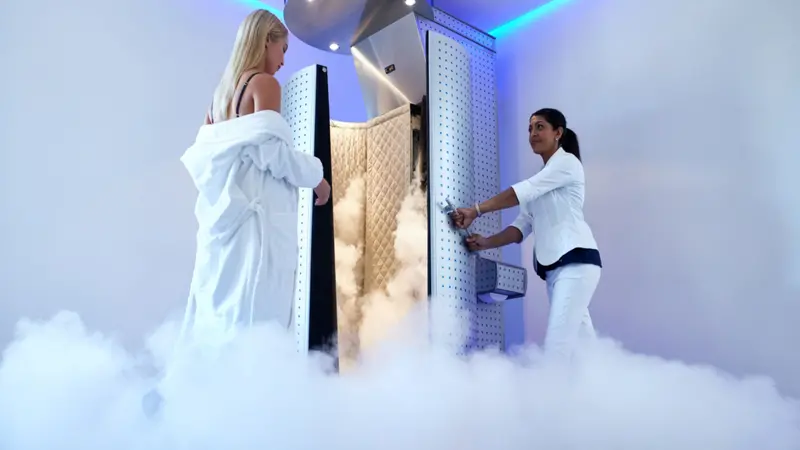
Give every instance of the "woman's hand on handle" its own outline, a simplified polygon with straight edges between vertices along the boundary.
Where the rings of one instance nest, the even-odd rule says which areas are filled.
[[[315,205],[319,206],[324,205],[329,201],[331,191],[331,187],[329,183],[323,178],[316,188],[314,188],[314,191],[317,196],[315,203]]]
[[[492,248],[490,244],[489,239],[478,234],[471,234],[465,241],[467,246],[470,251],[477,251],[486,250]]]
[[[477,211],[473,208],[458,208],[451,214],[454,224],[457,228],[464,229],[468,228],[471,224],[478,216]]]
[[[522,232],[517,228],[513,226],[509,226],[499,233],[488,237],[477,234],[472,234],[465,239],[465,244],[470,251],[480,251],[503,247],[512,243],[520,243],[523,239]]]

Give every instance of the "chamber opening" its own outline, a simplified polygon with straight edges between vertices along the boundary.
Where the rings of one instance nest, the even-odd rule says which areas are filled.
[[[363,353],[368,351],[390,336],[410,313],[425,308],[428,294],[427,141],[423,128],[423,106],[408,104],[363,123],[330,122],[334,214],[334,233],[336,268],[339,364],[342,370],[352,367]]]

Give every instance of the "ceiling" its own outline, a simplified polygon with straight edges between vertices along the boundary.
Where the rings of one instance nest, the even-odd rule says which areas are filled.
[[[515,18],[548,2],[550,0],[428,0],[431,5],[448,13],[484,31],[489,31]]]

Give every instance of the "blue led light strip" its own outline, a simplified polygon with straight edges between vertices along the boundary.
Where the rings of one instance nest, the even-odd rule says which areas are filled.
[[[490,31],[489,34],[496,38],[500,38],[509,34],[537,20],[546,15],[551,13],[561,7],[570,2],[572,0],[552,0],[520,16],[505,23]]]
[[[282,10],[276,8],[268,5],[258,0],[236,0],[240,3],[246,6],[250,7],[254,9],[264,9],[272,13],[278,17],[282,21],[284,20]]]
[[[572,0],[552,0],[528,12],[497,27],[488,33],[496,38],[503,37],[551,13],[561,7],[570,2]],[[283,15],[282,11],[274,7],[268,5],[258,0],[236,0],[240,3],[255,9],[266,9],[274,14],[283,21]]]

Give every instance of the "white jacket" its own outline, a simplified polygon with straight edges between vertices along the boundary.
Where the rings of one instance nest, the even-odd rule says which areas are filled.
[[[567,252],[575,248],[598,249],[590,228],[584,219],[583,210],[585,191],[585,182],[583,165],[575,156],[559,148],[536,175],[512,186],[520,203],[520,213],[512,224],[522,232],[524,240],[533,232],[535,235],[535,258],[540,265],[551,265]]]
[[[256,322],[275,321],[287,328],[291,323],[298,250],[298,188],[314,188],[323,178],[322,164],[316,157],[294,150],[291,128],[278,112],[263,111],[200,128],[195,142],[181,158],[198,191],[195,213],[199,227],[197,234],[197,253],[184,325],[184,332],[190,331],[195,339],[215,341],[230,338],[236,327],[249,326]]]

